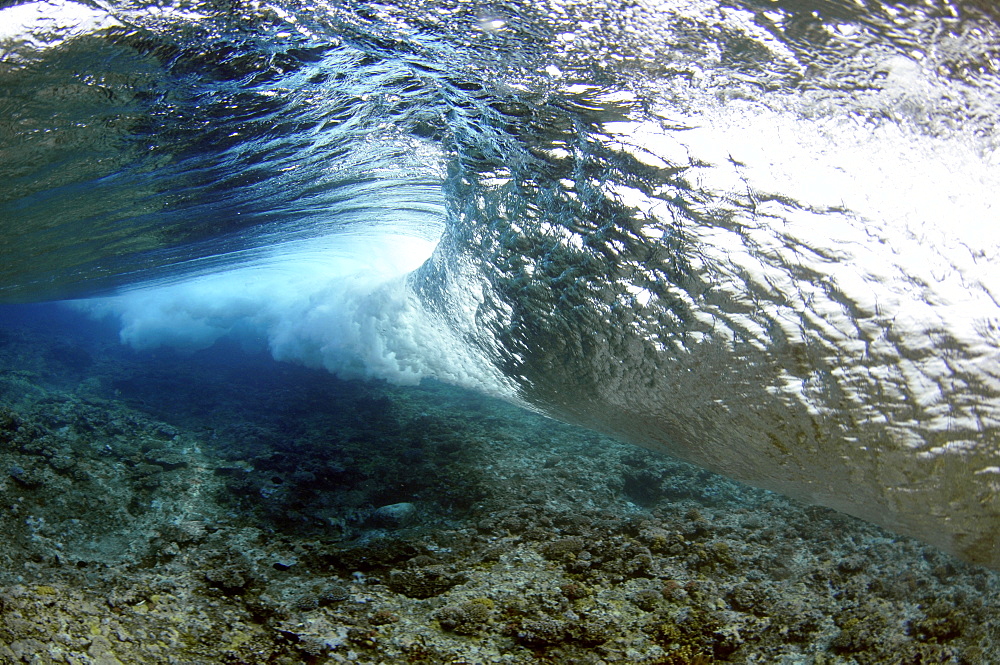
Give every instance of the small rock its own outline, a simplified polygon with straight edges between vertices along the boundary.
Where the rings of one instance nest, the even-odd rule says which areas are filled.
[[[348,589],[342,585],[335,584],[325,588],[319,593],[319,600],[321,605],[328,605],[334,603],[345,601],[350,597],[350,593]]]
[[[417,517],[417,510],[414,504],[406,502],[401,502],[380,507],[374,511],[371,520],[375,525],[390,528],[401,528],[413,523]]]
[[[44,485],[44,480],[38,472],[34,470],[26,470],[22,467],[17,465],[12,465],[9,469],[9,473],[10,477],[23,487],[30,489],[35,489]]]
[[[145,461],[151,465],[156,465],[167,471],[174,470],[188,466],[188,461],[183,454],[173,451],[165,449],[156,449],[148,451],[145,455]]]

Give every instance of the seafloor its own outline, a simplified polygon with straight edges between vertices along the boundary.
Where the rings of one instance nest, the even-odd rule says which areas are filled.
[[[743,486],[679,462],[437,383],[402,389],[375,382],[341,381],[323,372],[272,362],[265,354],[221,346],[187,356],[165,351],[136,353],[118,345],[113,331],[43,307],[0,311],[0,663],[144,664],[169,663],[636,663],[899,664],[1000,663],[1000,580],[997,575],[852,518]]]

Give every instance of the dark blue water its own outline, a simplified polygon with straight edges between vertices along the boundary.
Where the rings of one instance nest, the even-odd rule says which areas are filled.
[[[125,3],[19,3],[0,9],[0,296],[11,302],[116,296],[76,306],[119,322],[122,340],[137,348],[207,349],[224,339],[345,377],[413,383],[429,377],[478,389],[653,448],[664,449],[730,476],[861,516],[984,564],[1000,566],[998,284],[998,19],[989,2],[744,2],[431,4],[427,3],[228,6]]]

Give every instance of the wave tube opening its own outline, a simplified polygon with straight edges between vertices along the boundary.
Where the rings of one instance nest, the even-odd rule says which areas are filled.
[[[1000,307],[997,302],[1000,34],[995,8],[977,1],[886,4],[739,1],[639,3],[610,22],[603,4],[564,1],[496,8],[497,16],[388,2],[372,13],[332,5],[316,12],[277,2],[245,17],[200,5],[188,14],[110,6],[105,17],[76,20],[63,46],[34,49],[26,39],[12,55],[21,69],[3,74],[35,105],[11,133],[17,146],[1,175],[12,184],[0,210],[8,221],[3,283],[11,298],[78,296],[195,269],[199,284],[117,301],[130,343],[201,346],[220,333],[256,334],[279,356],[353,375],[411,382],[428,375],[510,397],[552,415],[676,454],[736,478],[863,517],[987,566],[1000,567]],[[392,210],[425,208],[418,193],[429,188],[442,193],[443,236],[428,260],[412,272],[386,279],[290,271],[267,287],[251,273],[211,276],[277,240],[351,236],[358,218],[392,220]],[[35,82],[51,93],[70,79],[73,103],[54,115]],[[87,80],[74,79],[82,55],[111,71]]]

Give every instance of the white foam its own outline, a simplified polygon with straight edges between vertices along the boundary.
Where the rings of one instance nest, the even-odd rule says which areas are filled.
[[[284,246],[260,264],[199,277],[173,284],[141,288],[112,297],[78,301],[75,306],[95,316],[113,316],[121,321],[121,341],[138,350],[166,346],[190,352],[209,348],[223,337],[267,345],[276,359],[324,368],[344,378],[379,378],[400,384],[412,384],[430,376],[481,389],[497,383],[476,359],[471,359],[429,313],[418,307],[405,275],[419,266],[433,251],[435,241],[403,236],[369,236],[330,239],[324,242]]]

